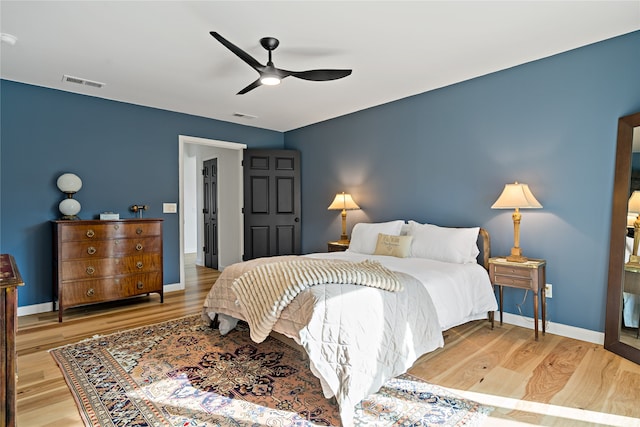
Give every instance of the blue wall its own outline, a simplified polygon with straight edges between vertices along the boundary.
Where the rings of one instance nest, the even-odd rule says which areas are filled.
[[[522,210],[521,243],[525,256],[548,259],[547,281],[555,286],[547,308],[550,321],[603,332],[604,326],[610,215],[618,118],[640,110],[640,31],[472,80],[285,133],[285,147],[302,151],[303,225],[303,251],[324,251],[328,240],[339,238],[340,214],[326,209],[336,192],[349,191],[363,210],[348,212],[349,229],[355,222],[409,219],[449,226],[481,225],[491,233],[493,255],[507,255],[513,243],[512,211],[489,209],[507,182],[526,182],[543,206],[542,210]],[[505,291],[505,312],[518,313],[516,304],[522,301],[523,291],[509,289]],[[531,317],[533,312],[530,293],[521,312]]]
[[[52,301],[52,227],[49,221],[59,217],[58,204],[64,195],[56,188],[56,178],[63,172],[75,172],[83,181],[83,188],[74,196],[82,204],[81,219],[92,219],[105,211],[119,212],[122,218],[135,217],[128,209],[131,204],[146,204],[150,206],[144,217],[164,219],[164,283],[179,283],[179,231],[178,214],[162,214],[162,202],[179,202],[178,154],[178,134],[242,143],[252,148],[283,148],[283,133],[80,95],[2,80],[0,84],[1,156],[0,251],[14,255],[26,285],[19,289],[19,305],[24,306]]]

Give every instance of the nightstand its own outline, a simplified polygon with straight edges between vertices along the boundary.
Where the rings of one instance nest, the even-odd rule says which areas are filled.
[[[349,245],[349,241],[330,241],[332,242],[328,242],[328,252],[336,252],[345,251],[348,249]]]
[[[546,276],[546,261],[539,259],[530,259],[526,262],[514,262],[508,261],[503,257],[489,258],[489,275],[492,284],[499,287],[499,298],[500,324],[503,323],[503,286],[523,289],[532,290],[534,295],[533,299],[534,309],[535,341],[538,340],[538,303],[539,294],[542,299],[542,334],[544,335],[546,331],[546,296],[545,292]]]

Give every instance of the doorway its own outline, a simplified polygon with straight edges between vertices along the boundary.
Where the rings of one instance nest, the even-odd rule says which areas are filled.
[[[179,207],[178,211],[180,227],[180,282],[183,289],[185,282],[185,253],[195,252],[196,265],[204,265],[204,218],[202,214],[204,205],[202,183],[202,168],[205,160],[217,159],[218,190],[217,194],[218,200],[225,199],[224,205],[218,205],[217,223],[219,232],[218,268],[222,270],[227,266],[242,260],[243,224],[241,211],[243,192],[242,161],[243,151],[247,146],[244,144],[179,135]]]

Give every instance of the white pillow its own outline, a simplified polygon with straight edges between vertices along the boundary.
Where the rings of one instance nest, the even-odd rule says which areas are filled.
[[[365,254],[372,254],[375,252],[378,236],[378,234],[383,234],[396,236],[400,234],[404,220],[397,220],[383,223],[358,223],[353,228],[349,247],[349,251]]]
[[[417,258],[424,258],[454,263],[477,263],[477,257],[480,253],[477,244],[479,227],[467,228],[459,228],[441,227],[430,224],[421,224],[414,221],[409,221],[410,228],[407,235],[413,236],[411,247],[411,256]]]

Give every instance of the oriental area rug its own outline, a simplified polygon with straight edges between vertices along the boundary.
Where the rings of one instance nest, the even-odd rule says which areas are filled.
[[[280,426],[341,426],[337,405],[323,396],[319,380],[313,375],[299,350],[270,337],[259,345],[250,340],[247,326],[243,323],[224,337],[204,323],[199,315],[183,318],[94,338],[51,350],[73,395],[86,426]],[[459,397],[410,375],[406,374],[389,381],[376,393],[357,404],[355,426],[473,426],[481,424],[493,409]]]

